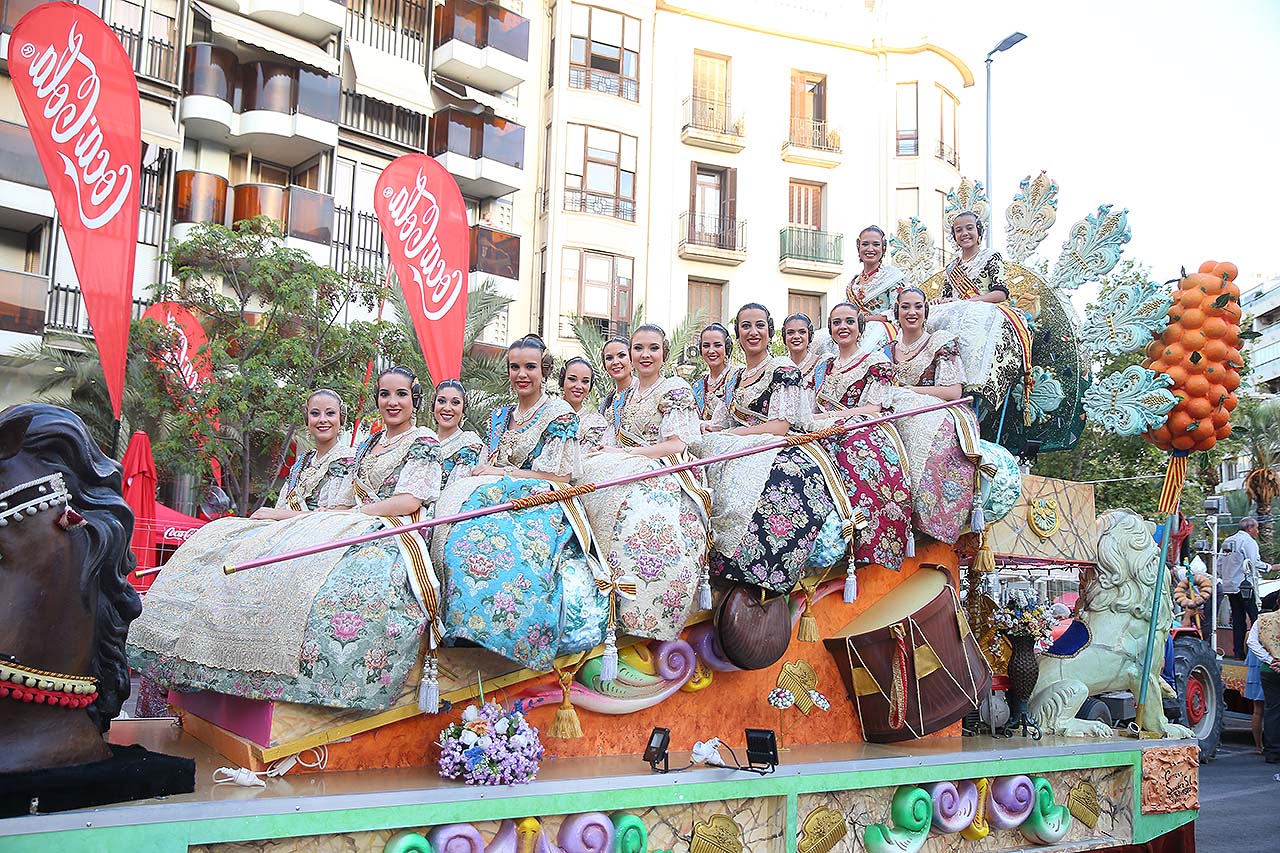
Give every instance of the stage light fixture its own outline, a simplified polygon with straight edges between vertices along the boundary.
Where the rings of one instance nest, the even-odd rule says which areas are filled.
[[[668,749],[670,741],[670,732],[668,728],[655,727],[652,731],[646,748],[643,754],[643,760],[650,765],[651,769],[658,772],[669,772],[669,760]],[[662,766],[660,771],[658,766],[660,762]]]
[[[746,752],[748,760],[748,769],[764,773],[771,772],[778,764],[778,750],[776,736],[773,730],[747,728],[745,732],[746,742]]]

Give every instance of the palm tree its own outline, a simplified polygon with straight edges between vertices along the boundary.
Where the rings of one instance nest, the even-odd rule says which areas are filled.
[[[1280,402],[1270,401],[1255,405],[1241,406],[1242,423],[1246,436],[1251,468],[1244,481],[1244,489],[1253,505],[1260,525],[1259,536],[1261,542],[1270,545],[1273,537],[1272,504],[1280,495],[1280,415]]]

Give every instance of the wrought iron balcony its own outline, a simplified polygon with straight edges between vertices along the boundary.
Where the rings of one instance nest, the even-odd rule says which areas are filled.
[[[741,151],[745,146],[745,125],[742,117],[733,115],[729,99],[691,97],[684,99],[684,122],[681,135],[682,142],[712,149],[733,152]]]
[[[955,148],[939,141],[936,157],[946,162],[957,169],[959,168],[959,159],[958,154]]]
[[[830,128],[827,121],[803,117],[791,116],[788,140],[782,145],[782,159],[789,162],[832,168],[838,165],[842,160],[840,137],[838,132]]]
[[[54,284],[42,297],[43,330],[86,337],[92,337],[92,330],[84,304],[81,292],[78,287],[59,284]],[[137,320],[141,318],[150,304],[148,300],[143,298],[134,298],[132,302],[132,319]],[[48,282],[48,277],[42,277],[42,282]]]
[[[635,222],[636,206],[635,201],[587,191],[566,189],[563,210],[571,212],[581,212],[610,217],[624,221]]]
[[[632,101],[639,101],[638,80],[623,77],[617,73],[593,69],[583,65],[571,64],[569,75],[569,88],[584,89],[620,97]]]
[[[345,127],[419,150],[425,148],[427,121],[427,116],[355,92],[343,90],[341,94],[340,124]]]
[[[681,258],[733,265],[741,263],[746,258],[746,222],[735,218],[707,215],[694,212],[681,212],[679,219],[678,251]]]
[[[161,80],[171,84],[176,82],[177,65],[176,60],[176,50],[173,44],[155,38],[143,39],[142,34],[118,25],[112,25],[111,29],[116,33],[131,60],[134,70],[137,74]]]
[[[418,64],[423,64],[426,58],[425,35],[428,31],[428,11],[430,3],[419,0],[347,0],[347,20],[344,32],[346,37]]]
[[[830,278],[840,274],[843,264],[843,234],[839,234],[799,227],[791,226],[780,230],[779,270],[787,272]]]

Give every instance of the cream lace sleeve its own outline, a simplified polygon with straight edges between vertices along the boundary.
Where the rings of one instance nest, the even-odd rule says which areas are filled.
[[[573,478],[579,476],[581,469],[581,453],[578,435],[578,417],[570,412],[556,418],[546,427],[541,450],[531,463],[531,470]]]
[[[785,420],[795,428],[805,432],[813,425],[815,404],[813,392],[804,387],[799,371],[792,370],[786,371],[775,371],[768,406],[768,419],[773,420]]]
[[[314,503],[322,509],[326,507],[345,507],[354,505],[352,478],[355,465],[353,457],[344,457],[330,462],[327,467],[326,476],[317,490]]]
[[[394,494],[409,494],[420,499],[424,505],[432,504],[438,498],[443,478],[443,470],[440,458],[438,443],[426,436],[415,439],[396,478]]]
[[[935,356],[936,364],[934,382],[935,386],[946,386],[964,383],[966,376],[957,341],[953,340],[939,348]]]
[[[856,405],[863,406],[869,405],[879,407],[881,411],[887,411],[892,407],[891,396],[891,388],[894,379],[892,365],[887,362],[881,362],[871,365],[868,369],[862,392]]]
[[[659,427],[659,439],[664,440],[674,437],[678,438],[687,445],[691,445],[700,440],[701,434],[696,402],[691,389],[686,383],[681,382],[664,393],[658,404],[658,410],[662,417]]]

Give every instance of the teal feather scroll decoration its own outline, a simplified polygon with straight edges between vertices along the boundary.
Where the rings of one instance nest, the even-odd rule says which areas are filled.
[[[1031,392],[1027,400],[1028,412],[1032,425],[1046,422],[1052,413],[1058,410],[1065,398],[1063,386],[1050,370],[1036,365],[1032,370],[1033,383]],[[1024,396],[1023,388],[1026,379],[1018,383],[1011,396],[1015,400],[1022,400]]]
[[[863,842],[869,853],[917,853],[928,838],[932,824],[933,812],[932,799],[928,791],[920,787],[902,786],[895,791],[890,810],[892,826],[884,824],[872,824],[864,829]]]
[[[1169,322],[1168,311],[1173,302],[1172,295],[1166,287],[1155,282],[1141,282],[1116,286],[1102,294],[1099,301],[1087,309],[1080,342],[1088,349],[1098,355],[1109,354],[1116,355],[1141,350],[1155,337],[1161,334]]]
[[[1100,205],[1096,215],[1092,214],[1072,225],[1051,276],[1051,283],[1057,289],[1071,291],[1078,289],[1085,282],[1099,279],[1111,271],[1119,261],[1124,245],[1131,239],[1131,232],[1127,220],[1128,208],[1113,214],[1111,204]]]
[[[1050,783],[1044,777],[1035,777],[1033,781],[1036,797],[1035,804],[1030,814],[1020,827],[1022,834],[1032,843],[1042,845],[1056,844],[1064,838],[1072,825],[1072,817],[1067,806],[1056,804]]]
[[[1131,365],[1122,371],[1110,374],[1094,384],[1085,393],[1083,404],[1086,415],[1108,432],[1126,436],[1135,436],[1162,426],[1177,402],[1177,398],[1168,390],[1173,380],[1167,375],[1136,365]]]

